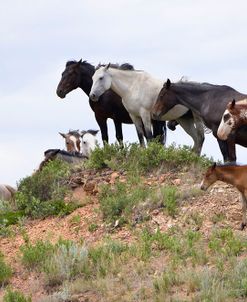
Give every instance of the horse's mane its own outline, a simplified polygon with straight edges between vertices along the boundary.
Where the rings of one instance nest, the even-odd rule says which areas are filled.
[[[46,157],[50,155],[55,155],[59,153],[60,154],[71,157],[76,157],[83,158],[84,156],[78,152],[74,152],[72,153],[65,150],[57,149],[49,149],[44,152],[44,156]]]
[[[79,130],[69,130],[68,134],[72,135],[76,137],[80,137],[80,135]]]
[[[89,68],[94,68],[94,66],[86,61],[86,60],[82,61],[80,64],[80,66],[83,66]],[[66,63],[66,67],[73,65],[78,63],[80,61],[73,60],[68,61]]]
[[[135,70],[133,65],[132,65],[128,63],[119,64],[117,63],[114,64],[112,63],[111,62],[109,67],[116,69],[123,70],[133,70],[131,71]],[[100,68],[100,67],[104,67],[108,65],[109,64],[103,64],[99,63],[96,68],[96,70]]]
[[[190,81],[184,79],[184,76],[182,79],[177,82],[173,83],[172,84],[173,87],[191,89],[201,91],[210,90],[215,88],[230,89],[235,91],[236,90],[231,87],[226,85],[219,85],[211,84],[206,82],[202,82]]]

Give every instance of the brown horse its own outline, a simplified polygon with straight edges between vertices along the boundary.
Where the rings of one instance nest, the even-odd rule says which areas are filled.
[[[234,186],[240,191],[242,204],[242,218],[241,229],[243,230],[246,225],[246,219],[247,197],[247,165],[240,166],[238,165],[219,165],[217,166],[215,162],[206,172],[201,184],[201,190],[205,190],[214,183],[218,180],[225,182]]]
[[[173,83],[168,79],[161,90],[156,103],[153,109],[153,116],[158,119],[172,111],[180,110],[186,108],[190,109],[198,117],[200,117],[208,129],[211,129],[213,134],[217,139],[224,161],[230,161],[228,162],[236,161],[236,151],[235,144],[239,144],[243,146],[247,147],[247,135],[246,137],[247,126],[243,125],[238,130],[235,137],[229,137],[228,140],[224,141],[218,138],[217,131],[223,114],[229,101],[233,99],[239,101],[247,97],[247,95],[239,92],[229,86],[223,85],[215,85],[207,83],[200,83],[188,81],[180,81],[176,83]]]
[[[66,150],[69,152],[76,152],[80,153],[81,151],[81,135],[79,131],[80,130],[70,130],[67,134],[58,132],[65,140]]]
[[[117,141],[118,140],[121,144],[123,140],[122,127],[122,123],[127,124],[131,124],[133,123],[127,111],[123,105],[120,97],[116,93],[111,90],[108,90],[100,97],[99,102],[94,102],[89,99],[89,103],[91,108],[94,112],[96,120],[100,128],[101,132],[102,140],[104,143],[109,141],[108,135],[107,120],[109,118],[113,120],[115,127]],[[78,61],[68,61],[64,70],[56,91],[58,96],[61,98],[65,98],[68,93],[75,89],[80,88],[89,96],[92,85],[92,78],[96,67],[85,61],[80,60]],[[153,121],[153,133],[154,137],[160,137],[160,141],[163,143],[166,136],[166,122]],[[128,69],[134,69],[132,65],[126,63],[121,65],[121,68]]]
[[[217,132],[218,137],[223,140],[227,140],[229,136],[235,136],[236,134],[237,129],[243,125],[247,125],[247,99],[244,99],[237,102],[236,103],[235,99],[231,102],[229,102],[222,116],[221,122]]]

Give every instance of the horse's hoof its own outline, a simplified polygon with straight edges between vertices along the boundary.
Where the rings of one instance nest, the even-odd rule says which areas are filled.
[[[243,230],[244,230],[245,226],[246,228],[246,223],[241,223],[241,225],[240,229]]]
[[[176,130],[176,126],[179,124],[177,122],[172,120],[173,121],[169,121],[167,124],[167,126],[170,130],[175,131]]]

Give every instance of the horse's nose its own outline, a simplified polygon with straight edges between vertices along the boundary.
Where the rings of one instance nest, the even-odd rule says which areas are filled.
[[[98,101],[98,97],[95,95],[97,94],[91,93],[89,96],[91,100],[95,102]]]
[[[66,95],[65,94],[63,90],[61,89],[57,89],[57,92],[56,90],[57,95],[61,98],[65,98]]]

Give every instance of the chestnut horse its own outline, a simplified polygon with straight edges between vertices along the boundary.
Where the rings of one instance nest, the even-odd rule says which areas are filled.
[[[107,119],[109,118],[113,120],[115,127],[117,141],[121,144],[123,140],[122,127],[122,123],[127,124],[131,124],[133,123],[127,111],[123,105],[120,97],[116,93],[111,90],[109,90],[102,95],[97,103],[89,99],[89,103],[91,108],[94,112],[96,120],[100,128],[103,143],[110,141],[108,137]],[[89,96],[93,81],[92,78],[96,67],[85,61],[80,60],[78,61],[68,61],[64,70],[56,91],[57,95],[61,98],[65,98],[68,93],[75,89],[80,88]],[[162,144],[165,140],[166,134],[166,122],[152,121],[154,137],[159,137]],[[128,70],[134,69],[132,65],[126,63],[121,65],[121,68]]]
[[[240,191],[242,204],[242,218],[241,229],[243,230],[246,225],[246,219],[247,197],[247,165],[242,166],[229,164],[230,165],[219,165],[217,166],[215,162],[206,172],[201,184],[201,190],[205,190],[214,183],[218,180],[225,182],[234,186]]]
[[[234,100],[231,102],[229,102],[222,116],[221,122],[217,132],[218,137],[223,140],[227,140],[230,135],[236,135],[236,132],[239,127],[243,125],[247,125],[247,99],[243,99],[243,100],[237,102]]]

